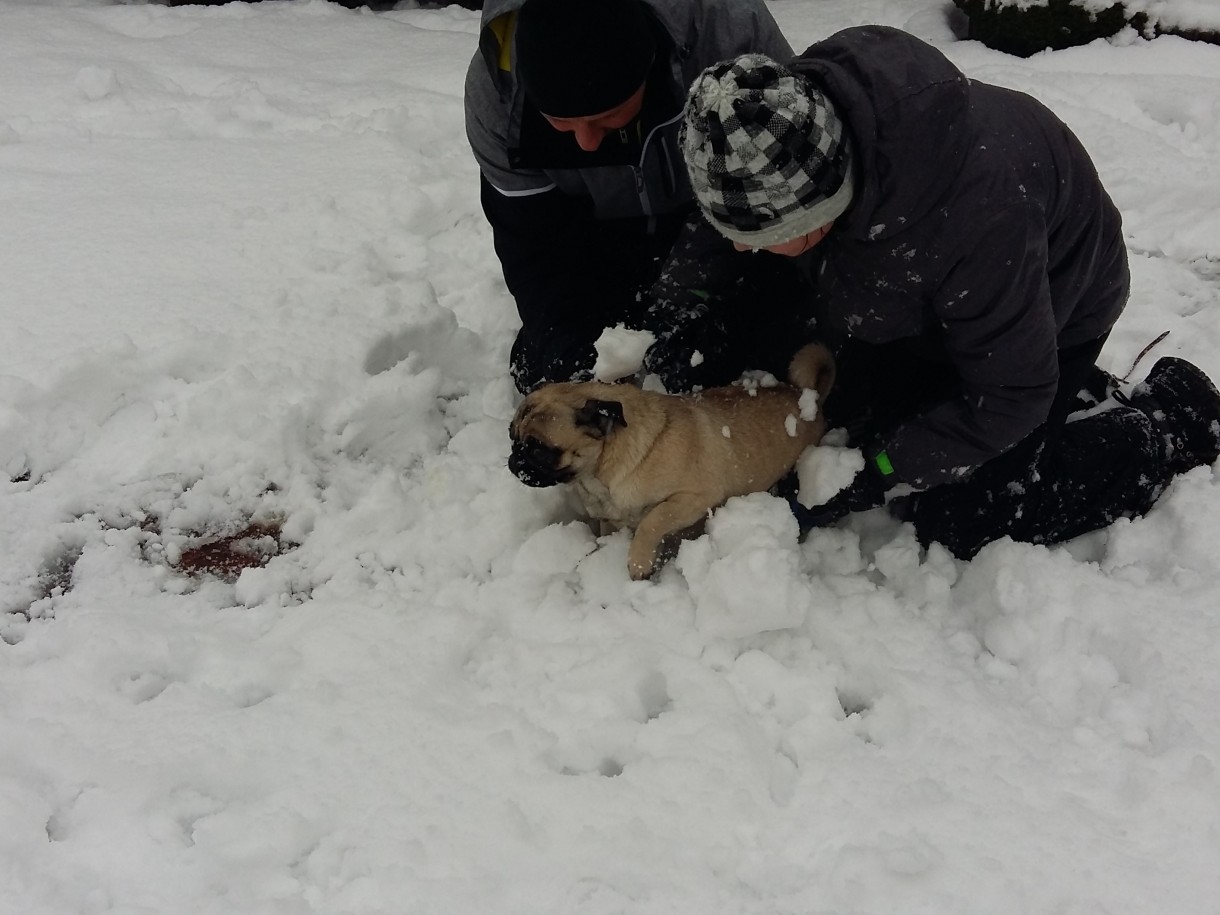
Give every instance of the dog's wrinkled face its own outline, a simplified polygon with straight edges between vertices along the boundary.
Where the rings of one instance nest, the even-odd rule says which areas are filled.
[[[607,436],[617,427],[626,425],[621,404],[615,401],[593,399],[581,391],[579,384],[561,383],[544,386],[534,391],[522,403],[510,426],[512,445],[508,465],[511,472],[529,486],[546,487],[568,482],[594,468]]]
[[[511,472],[527,485],[538,487],[548,487],[571,481],[576,472],[569,466],[565,466],[564,455],[561,449],[546,444],[538,438],[530,437],[521,440],[513,440],[508,465]]]

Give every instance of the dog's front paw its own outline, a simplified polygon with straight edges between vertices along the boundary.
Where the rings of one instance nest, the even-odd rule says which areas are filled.
[[[686,537],[695,537],[702,533],[704,521],[701,519],[693,525],[682,530],[666,533],[657,540],[644,536],[638,530],[630,546],[628,556],[628,569],[630,577],[634,580],[645,580],[650,578],[677,555],[682,541]]]
[[[630,578],[635,581],[647,580],[652,576],[655,570],[655,556],[652,550],[637,549],[634,541],[628,553],[628,570]]]

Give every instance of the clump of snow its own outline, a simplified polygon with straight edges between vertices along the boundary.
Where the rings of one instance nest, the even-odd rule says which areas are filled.
[[[823,504],[851,483],[865,465],[863,454],[859,449],[836,444],[840,437],[831,433],[821,443],[807,448],[798,460],[796,468],[799,484],[797,500],[803,505],[809,507]]]
[[[1128,16],[1141,12],[1147,14],[1153,25],[1175,30],[1220,33],[1220,6],[1210,0],[1123,0],[1124,9]]]
[[[645,354],[655,341],[655,337],[650,331],[632,330],[620,324],[603,331],[594,345],[597,356],[593,371],[594,378],[599,381],[612,382],[639,373],[642,368]]]
[[[779,386],[781,382],[778,378],[769,372],[758,370],[749,370],[736,382],[749,391],[754,392],[761,388],[770,388]]]
[[[819,406],[818,399],[818,391],[811,389],[803,389],[798,400],[798,405],[801,419],[807,422],[812,422],[817,418]]]
[[[704,636],[715,638],[741,638],[769,631],[799,627],[812,599],[809,590],[795,573],[799,565],[795,518],[783,501],[761,493],[732,499],[712,515],[707,527],[707,537],[683,544],[674,566],[686,579],[695,603],[695,625]],[[758,599],[763,592],[768,593],[765,600]]]

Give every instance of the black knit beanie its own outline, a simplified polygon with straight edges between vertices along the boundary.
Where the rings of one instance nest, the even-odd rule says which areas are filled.
[[[656,42],[641,0],[527,0],[518,13],[515,42],[515,69],[529,100],[544,114],[560,118],[585,117],[609,111],[626,101],[644,84],[656,51]]]

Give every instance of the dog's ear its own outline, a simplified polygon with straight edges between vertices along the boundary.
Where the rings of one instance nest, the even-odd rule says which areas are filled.
[[[623,411],[622,404],[617,401],[590,399],[574,412],[574,421],[576,425],[587,430],[599,438],[603,438],[616,428],[627,426]]]

